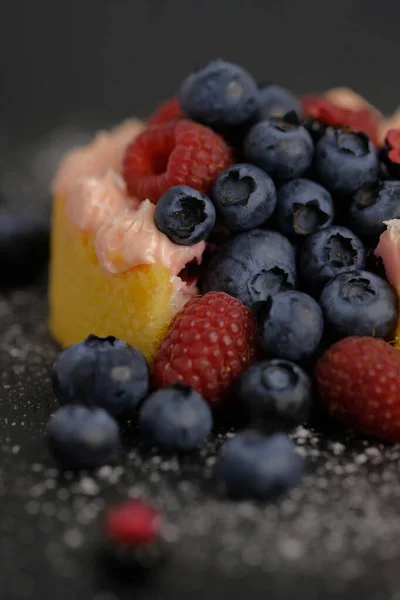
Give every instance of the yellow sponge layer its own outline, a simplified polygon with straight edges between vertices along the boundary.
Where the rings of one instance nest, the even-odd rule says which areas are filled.
[[[172,291],[169,271],[163,267],[155,265],[141,265],[123,274],[109,275],[99,266],[93,244],[93,236],[80,231],[65,213],[65,198],[57,195],[54,200],[52,230],[50,286],[50,330],[55,339],[64,347],[80,341],[91,333],[101,336],[113,335],[131,344],[143,352],[148,359],[154,355],[171,321],[170,303]]]

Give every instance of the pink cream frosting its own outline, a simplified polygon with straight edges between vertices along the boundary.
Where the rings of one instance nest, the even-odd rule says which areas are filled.
[[[172,243],[167,236],[159,231],[154,222],[154,215],[155,207],[149,200],[145,200],[135,209],[127,208],[120,211],[111,219],[105,221],[97,232],[95,239],[95,249],[100,264],[107,273],[114,274],[124,272],[135,266],[143,264],[160,264],[169,270],[172,276],[176,276],[188,262],[195,260],[199,263],[205,247],[205,242],[200,242],[191,246],[183,246]]]
[[[376,256],[381,257],[384,265],[386,276],[388,280],[396,290],[400,290],[400,219],[394,219],[385,222],[386,230],[381,234],[379,242],[374,252]]]
[[[172,288],[171,305],[172,311],[174,314],[181,310],[188,301],[198,294],[198,290],[195,283],[187,284],[179,277],[176,276],[171,278]]]
[[[127,198],[125,183],[121,176],[113,170],[109,170],[104,174],[87,176],[78,180],[67,196],[66,207],[66,213],[71,220],[83,231],[87,231],[95,234],[102,224],[129,208],[136,208],[139,202],[134,199]]]
[[[374,111],[379,115],[380,115],[379,111],[374,107],[364,98],[351,89],[346,87],[339,87],[335,88],[331,88],[324,94],[332,103],[339,107],[355,111],[367,108]]]
[[[120,173],[123,156],[127,146],[145,127],[139,120],[130,120],[108,132],[99,132],[91,143],[84,147],[72,150],[63,160],[53,181],[52,190],[54,194],[62,194],[66,196],[66,215],[81,231],[90,232],[94,237],[94,247],[100,265],[108,275],[122,273],[142,264],[157,264],[169,270],[172,284],[171,309],[174,314],[198,292],[195,284],[187,285],[178,275],[187,263],[194,261],[200,263],[205,247],[205,241],[191,246],[176,245],[164,234],[158,230],[154,222],[155,206],[148,200],[141,202],[134,198],[128,196],[125,183]]]
[[[120,171],[123,156],[127,146],[145,127],[144,123],[137,119],[130,119],[108,132],[104,131],[99,132],[88,145],[74,149],[69,152],[61,163],[52,183],[52,192],[55,194],[67,194],[80,178],[103,173],[111,169],[116,171]]]

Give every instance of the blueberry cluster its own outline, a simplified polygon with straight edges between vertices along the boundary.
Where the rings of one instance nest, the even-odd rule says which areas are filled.
[[[313,389],[306,371],[329,344],[341,338],[354,335],[368,335],[388,339],[394,330],[398,315],[398,299],[390,284],[372,268],[371,256],[388,219],[400,218],[400,171],[385,169],[384,158],[366,134],[346,128],[335,128],[313,119],[303,119],[302,108],[293,94],[277,85],[256,85],[254,79],[242,68],[218,59],[194,72],[181,85],[179,99],[185,116],[213,128],[232,144],[238,160],[218,177],[209,198],[216,212],[204,210],[196,227],[210,234],[215,223],[227,227],[229,238],[208,253],[198,281],[201,292],[223,291],[239,299],[253,310],[257,320],[259,340],[264,360],[254,365],[242,375],[237,388],[237,395],[248,416],[249,429],[228,443],[222,454],[217,474],[232,495],[268,496],[276,489],[294,484],[300,469],[297,455],[282,433],[264,437],[259,433],[285,430],[307,419]],[[279,477],[267,468],[278,452],[283,465]],[[167,192],[176,197],[182,193],[179,187]],[[165,214],[168,209],[163,201],[159,210]]]
[[[92,335],[85,340],[70,347],[61,353],[53,365],[53,388],[61,407],[53,416],[47,427],[48,444],[56,460],[64,469],[92,469],[115,461],[121,453],[120,431],[116,417],[131,415],[138,408],[138,430],[144,442],[168,452],[190,452],[199,447],[211,432],[213,421],[210,407],[200,395],[189,386],[177,383],[150,393],[149,369],[145,358],[139,351],[112,337],[102,338]],[[298,482],[302,469],[302,462],[292,442],[283,434],[265,435],[261,426],[256,430],[246,430],[225,445],[216,469],[216,476],[229,494],[238,497],[270,498]],[[239,396],[249,417],[265,426],[269,422],[289,429],[306,418],[311,400],[311,382],[302,369],[290,361],[275,359],[254,365],[244,373],[238,384]]]
[[[210,254],[199,280],[200,292],[225,291],[255,310],[259,324],[260,341],[265,357],[301,361],[318,355],[320,348],[333,340],[353,335],[371,335],[387,338],[392,332],[397,319],[398,308],[396,295],[386,280],[368,270],[372,266],[369,258],[385,228],[384,221],[400,217],[400,176],[395,180],[393,168],[386,179],[381,164],[393,145],[379,153],[366,134],[346,128],[335,128],[316,121],[304,120],[299,102],[289,91],[272,84],[256,85],[253,78],[242,68],[222,60],[215,60],[191,74],[182,84],[179,98],[184,114],[213,128],[231,139],[230,129],[241,127],[240,155],[244,160],[230,167],[216,179],[210,199],[215,208],[215,220],[229,229],[230,237]]]
[[[86,340],[71,346],[62,352],[53,364],[53,388],[58,401],[62,406],[54,415],[48,426],[48,442],[55,457],[65,469],[93,468],[112,461],[118,456],[120,448],[119,428],[115,417],[132,414],[139,407],[139,430],[147,443],[169,451],[190,451],[199,446],[212,430],[212,418],[210,408],[203,398],[190,387],[177,383],[170,387],[150,393],[150,371],[147,361],[141,352],[127,344],[111,336],[102,338],[91,334]]]

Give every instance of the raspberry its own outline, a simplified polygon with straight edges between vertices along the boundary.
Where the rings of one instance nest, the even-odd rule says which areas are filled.
[[[319,393],[323,402],[327,404],[331,414],[364,434],[372,435],[385,441],[400,442],[400,353],[393,347],[381,339],[353,336],[341,340],[328,349],[317,364],[316,377]]]
[[[209,292],[203,297],[193,299],[178,313],[156,355],[153,366],[153,382],[156,387],[163,387],[180,380],[196,389],[201,395],[211,403],[216,403],[229,392],[230,387],[240,373],[248,367],[256,357],[255,324],[251,311],[238,300],[222,292]]]
[[[124,545],[137,546],[154,542],[159,538],[161,531],[161,520],[157,511],[150,505],[141,500],[130,500],[107,510],[104,524],[106,536],[111,543],[117,545]]]
[[[396,162],[400,162],[400,130],[396,129],[392,129],[388,131],[386,138],[386,143],[390,149],[389,152],[389,157]]]
[[[400,176],[400,129],[396,129],[392,128],[387,131],[383,147],[380,152],[381,168],[383,167],[382,174],[384,178],[389,179],[399,180]]]
[[[162,124],[179,119],[183,118],[183,113],[179,101],[178,97],[174,97],[168,100],[167,100],[157,107],[157,108],[152,114],[147,121],[148,126],[154,125],[158,125]]]
[[[323,96],[313,95],[306,95],[300,99],[301,101],[305,117],[308,116],[335,127],[344,126],[342,108],[335,106],[333,103]]]
[[[385,141],[385,146],[382,152],[382,156],[386,164],[389,174],[396,179],[398,179],[400,172],[400,129],[390,129],[387,133]]]
[[[210,191],[215,178],[232,163],[231,151],[221,137],[208,128],[188,120],[179,120],[159,125],[155,125],[145,130],[128,146],[123,163],[123,174],[130,194],[141,200],[148,199],[155,203],[170,188],[179,185],[186,185],[206,193]]]
[[[303,96],[301,100],[305,116],[311,117],[319,121],[336,128],[347,126],[356,131],[360,131],[368,135],[375,146],[379,146],[378,139],[378,128],[380,124],[380,120],[375,112],[367,107],[357,110],[353,110],[336,105],[327,98],[323,96],[313,95]]]

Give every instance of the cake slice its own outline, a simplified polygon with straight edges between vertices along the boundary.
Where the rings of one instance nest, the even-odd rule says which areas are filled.
[[[70,151],[60,166],[52,185],[54,199],[51,248],[50,301],[50,329],[53,336],[63,348],[81,340],[91,333],[101,336],[113,335],[135,346],[149,358],[153,356],[174,315],[197,291],[195,285],[188,285],[178,276],[186,264],[201,259],[206,243],[200,242],[192,246],[177,246],[155,227],[153,216],[155,207],[150,201],[139,202],[127,194],[125,183],[120,174],[123,156],[127,146],[145,127],[140,121],[132,120],[109,132],[101,132],[88,146]]]

